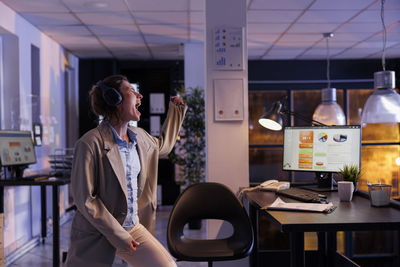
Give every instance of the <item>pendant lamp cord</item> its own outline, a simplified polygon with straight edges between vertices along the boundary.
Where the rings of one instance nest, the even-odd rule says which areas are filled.
[[[328,84],[327,88],[331,88],[330,83],[331,85],[330,78],[330,59],[329,42],[329,38],[331,37],[327,36],[326,38],[327,50],[327,80]]]
[[[382,58],[382,65],[383,71],[386,71],[385,53],[386,48],[387,36],[387,32],[384,20],[384,6],[385,0],[381,0],[381,13],[380,11],[382,25],[383,29],[383,41]]]

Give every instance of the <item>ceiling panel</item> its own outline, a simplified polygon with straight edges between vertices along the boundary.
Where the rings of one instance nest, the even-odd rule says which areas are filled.
[[[355,23],[351,22],[342,26],[334,33],[338,33],[342,32],[347,33],[356,33],[354,32],[361,33],[375,33],[382,30],[382,25],[378,23]]]
[[[94,49],[82,49],[78,50],[72,50],[72,52],[76,55],[81,58],[113,58],[114,56],[109,53],[106,49],[98,49],[100,50]]]
[[[127,0],[128,5],[131,10],[136,12],[139,11],[186,11],[188,8],[188,0],[170,0],[166,1],[154,0]]]
[[[188,30],[188,26],[174,25],[142,25],[141,24],[140,29],[144,34],[152,34],[168,36],[177,35],[182,35],[187,34]]]
[[[312,56],[317,58],[326,59],[327,57],[327,52],[328,54],[327,48],[315,47],[311,47],[313,48],[309,49],[302,54],[302,57],[308,58]],[[343,51],[343,49],[341,48],[332,48],[330,47],[329,51],[329,55],[332,56],[339,53]]]
[[[133,47],[135,48],[125,49],[120,49],[122,48],[116,49],[111,49],[111,51],[113,54],[115,56],[120,59],[128,59],[132,58],[145,59],[150,59],[151,57],[151,55],[148,48],[146,47]]]
[[[280,33],[284,31],[288,28],[290,24],[286,23],[268,23],[270,24],[264,23],[249,23],[247,26],[247,30],[248,34],[259,34],[276,33]]]
[[[322,0],[317,0],[311,7],[310,9],[315,10],[341,10],[339,11],[346,10],[359,10],[367,8],[370,4],[376,5],[377,1],[378,0],[336,0],[332,1]]]
[[[145,46],[144,41],[141,35],[127,35],[123,36],[101,36],[100,40],[106,47],[111,48],[126,48],[141,47]]]
[[[261,49],[255,48],[253,49],[248,49],[248,55],[249,59],[252,59],[260,57],[266,52],[266,49]]]
[[[128,8],[127,7],[125,3],[124,0],[107,0],[93,1],[71,0],[62,0],[69,9],[74,12],[83,12],[87,13],[96,12],[107,12],[124,11]]]
[[[335,39],[335,36],[329,39],[329,47],[332,48],[339,48],[343,50],[344,49],[352,46],[356,44],[358,42],[356,41],[339,41]],[[327,39],[321,39],[320,41],[314,44],[314,47],[325,48],[327,47],[326,40]]]
[[[350,42],[348,41],[355,42],[362,41],[370,38],[373,34],[369,33],[355,32],[351,33],[349,32],[343,33],[345,32],[336,32],[333,38],[335,41],[344,42]]]
[[[138,23],[141,24],[159,25],[160,24],[187,24],[188,22],[187,13],[185,12],[135,12],[134,15]]]
[[[395,9],[400,10],[400,1],[396,0],[385,0],[385,5],[384,3],[385,10],[393,10]],[[381,2],[382,1],[376,0],[376,4],[371,7],[370,9],[380,9],[381,7]]]
[[[92,37],[93,36],[72,36],[65,35],[61,36],[55,36],[54,38],[55,40],[63,43],[66,47],[71,48],[71,47],[76,48],[81,48],[79,47],[86,48],[90,47],[95,48],[103,48],[102,46],[97,39]]]
[[[370,55],[373,54],[374,56],[370,58],[379,58],[381,57],[379,49],[369,48],[358,48],[356,49],[349,49],[342,53],[338,55],[334,55],[333,58],[362,58],[366,56],[366,55]]]
[[[79,25],[58,26],[50,25],[43,25],[39,27],[41,31],[50,36],[70,35],[75,36],[80,36],[91,35],[91,33],[87,28],[87,27]]]
[[[3,0],[0,2],[2,2],[7,5],[14,10],[18,12],[66,12],[70,11],[59,1],[49,0],[33,1],[35,0]]]
[[[291,10],[302,10],[304,9],[314,1],[312,0],[299,0],[295,1],[291,0],[268,1],[263,0],[255,0],[251,1],[250,9],[255,9],[260,10],[258,9],[287,10],[289,6]]]
[[[91,25],[111,25],[134,24],[134,21],[128,11],[122,11],[120,12],[108,12],[86,13],[76,13],[76,14],[81,21],[86,24]]]
[[[362,13],[351,21],[352,22],[364,22],[381,24],[380,10],[376,9],[378,10],[367,10]],[[384,15],[384,17],[385,25],[388,26],[395,22],[400,20],[400,10],[385,10]]]
[[[303,15],[297,22],[300,23],[313,23],[317,24],[322,23],[335,23],[339,24],[344,22],[348,20],[352,17],[357,14],[357,10],[340,10],[342,11],[334,10],[307,10]]]
[[[112,57],[124,59],[164,59],[183,58],[178,48],[184,42],[204,42],[204,0],[32,0],[0,0],[7,5],[21,14],[24,18],[61,44],[81,57],[102,57]],[[254,59],[325,59],[326,42],[321,33],[334,32],[335,36],[329,39],[330,49],[334,52],[341,51],[336,54],[334,58],[380,58],[379,51],[382,46],[382,27],[380,21],[380,0],[374,0],[256,0],[246,0],[248,10],[247,15],[248,23],[247,27],[248,57]],[[400,0],[385,0],[385,20],[387,28],[387,56],[400,58]]]
[[[160,45],[164,44],[166,45],[175,44],[179,44],[184,43],[188,40],[188,36],[186,35],[177,35],[171,36],[151,35],[145,35],[145,39],[148,44],[155,44]]]
[[[295,23],[288,31],[288,33],[310,33],[319,34],[322,36],[323,33],[329,32],[333,32],[335,28],[336,28],[340,25],[337,23]]]
[[[321,34],[319,33],[311,33],[307,34],[287,34],[283,35],[279,42],[285,43],[286,42],[290,42],[294,43],[298,42],[309,43],[313,43],[323,38]]]
[[[248,43],[256,43],[262,45],[260,44],[265,44],[265,46],[273,44],[278,37],[279,37],[279,33],[274,33],[276,34],[261,34],[263,35],[255,34],[248,34]]]
[[[126,24],[121,25],[117,24],[118,25],[90,25],[88,26],[91,31],[95,34],[99,36],[108,35],[113,35],[117,36],[126,35],[138,34],[139,30],[137,29],[136,25],[124,25]]]
[[[247,13],[248,15],[247,19],[249,24],[250,23],[292,23],[301,13],[301,11],[297,11],[289,10],[285,11],[281,10],[275,11],[266,10],[260,11],[250,10]]]
[[[76,25],[81,24],[79,20],[75,18],[72,14],[68,13],[21,13],[22,16],[27,20],[34,25],[38,26],[43,25]]]

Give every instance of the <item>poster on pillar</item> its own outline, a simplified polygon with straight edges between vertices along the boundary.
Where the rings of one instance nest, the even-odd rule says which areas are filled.
[[[215,62],[214,62],[216,70],[243,70],[243,33],[244,29],[241,27],[234,28],[222,27],[217,27],[214,31],[214,42]]]

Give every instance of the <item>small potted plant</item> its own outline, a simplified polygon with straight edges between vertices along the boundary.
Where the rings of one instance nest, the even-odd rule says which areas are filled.
[[[361,176],[361,172],[357,165],[348,165],[346,164],[342,167],[344,168],[339,169],[339,172],[342,176],[344,181],[349,181],[353,182],[354,186],[354,191],[358,190],[357,189],[358,181]]]

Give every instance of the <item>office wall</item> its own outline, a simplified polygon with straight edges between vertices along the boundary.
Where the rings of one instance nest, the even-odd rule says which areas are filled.
[[[64,75],[65,67],[69,66],[77,71],[79,61],[76,57],[68,55],[61,46],[45,35],[4,4],[0,2],[0,33],[2,44],[2,64],[0,80],[0,102],[1,106],[0,125],[1,129],[26,130],[32,130],[32,110],[39,110],[39,119],[43,126],[43,145],[36,148],[37,164],[31,165],[27,172],[33,173],[50,167],[48,160],[48,154],[53,152],[55,148],[65,146],[65,129]],[[40,188],[22,187],[6,187],[4,192],[5,214],[5,257],[9,256],[23,245],[32,241],[40,232]],[[68,201],[68,191],[65,187],[60,190],[61,213],[63,213]],[[32,45],[38,49],[38,57],[32,57]],[[51,217],[51,203],[48,203],[48,216]],[[40,73],[32,83],[32,73]],[[49,188],[47,200],[51,202],[51,192]],[[38,85],[39,89],[32,90],[32,84]],[[32,64],[31,58],[38,60],[37,64]],[[31,106],[39,103],[40,107]],[[40,102],[36,100],[39,96]],[[37,68],[39,66],[39,70],[31,68]]]

